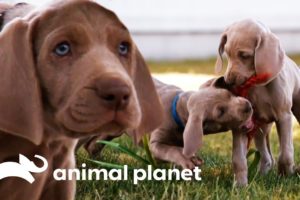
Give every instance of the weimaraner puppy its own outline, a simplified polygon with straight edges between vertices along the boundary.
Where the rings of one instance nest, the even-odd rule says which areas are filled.
[[[26,181],[16,177],[7,177],[0,180],[0,199],[21,200],[59,199],[64,200],[74,199],[75,191],[75,180],[69,181],[56,181],[53,176],[53,170],[58,169],[71,169],[75,168],[74,150],[79,138],[103,134],[114,135],[126,131],[137,140],[145,133],[151,131],[159,125],[163,116],[163,111],[151,77],[146,65],[127,29],[120,21],[114,13],[102,7],[95,2],[86,0],[70,0],[66,1],[56,1],[47,6],[38,9],[34,9],[28,13],[7,22],[7,16],[12,16],[12,10],[1,7],[4,25],[0,33],[0,150],[0,163],[6,162],[2,167],[8,164],[21,165],[31,162],[24,162],[25,157],[34,162],[28,170],[34,172],[30,178],[31,184]],[[40,170],[42,157],[49,163],[47,169]]]
[[[162,124],[158,128],[151,132],[150,141],[150,149],[154,157],[157,159],[174,163],[184,168],[192,169],[201,163],[201,159],[195,156],[197,151],[202,145],[202,138],[204,134],[215,133],[232,129],[242,130],[246,132],[252,129],[253,126],[251,118],[253,110],[249,101],[244,98],[235,96],[229,91],[221,87],[224,85],[224,77],[209,81],[205,84],[197,91],[191,91],[185,92],[175,86],[165,84],[157,80],[154,80],[156,88],[161,99],[165,112],[165,118]]]
[[[252,19],[248,19],[234,23],[227,28],[222,35],[219,47],[219,56],[216,65],[217,72],[222,68],[222,54],[225,53],[228,60],[228,64],[225,76],[225,80],[228,85],[233,88],[243,85],[250,77],[266,74],[268,78],[262,83],[255,86],[249,90],[248,98],[252,104],[254,109],[254,114],[260,130],[264,133],[261,135],[258,130],[254,137],[256,146],[261,155],[260,168],[261,173],[267,173],[272,167],[274,162],[269,145],[268,133],[269,133],[273,122],[275,122],[278,133],[280,146],[280,152],[278,160],[278,169],[280,174],[294,174],[294,152],[292,136],[292,119],[294,114],[299,123],[300,119],[300,71],[296,64],[287,56],[282,48],[278,39],[269,29],[261,23]],[[246,147],[247,139],[241,132],[235,132],[236,136],[240,133],[241,137],[235,137],[235,148],[239,151],[234,155],[233,164],[236,172],[236,176],[238,184],[243,185],[247,185],[247,166],[246,155],[247,151]]]

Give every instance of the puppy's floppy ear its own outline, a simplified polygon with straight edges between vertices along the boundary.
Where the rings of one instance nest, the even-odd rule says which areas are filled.
[[[222,34],[218,50],[218,54],[215,66],[215,71],[216,73],[220,73],[222,71],[223,65],[223,60],[222,56],[224,52],[224,47],[227,41],[227,36],[226,32]]]
[[[184,130],[183,137],[184,145],[183,150],[183,154],[188,158],[192,157],[202,145],[203,129],[203,117],[196,114],[193,114],[190,110],[188,120],[186,126]]]
[[[140,141],[141,137],[146,133],[150,132],[159,126],[163,120],[163,110],[161,102],[157,93],[151,76],[148,68],[142,56],[136,47],[135,58],[135,62],[134,83],[137,94],[138,100],[141,108],[142,116],[141,122],[138,128],[135,130],[133,132],[136,142]]]
[[[42,104],[41,102],[39,84],[36,75],[35,67],[32,49],[32,40],[31,35],[33,23],[27,22],[20,19],[16,19],[6,26],[0,34],[0,68],[1,73],[0,78],[0,130],[5,132],[28,140],[37,145],[41,143],[43,135]]]
[[[203,89],[204,88],[211,87],[216,79],[214,78],[212,79],[211,79],[200,85],[199,90]]]
[[[265,84],[266,84],[275,78],[283,67],[284,57],[284,52],[281,47],[280,44],[279,40],[274,34],[269,31],[263,33],[259,37],[257,41],[257,45],[255,51],[255,66],[256,74],[258,75],[265,74],[269,75],[269,79],[267,80]]]
[[[211,79],[206,82],[199,87],[200,90],[207,87],[212,87],[224,89],[230,90],[231,88],[225,81],[224,76],[219,76],[221,77]]]
[[[217,88],[225,89],[230,90],[231,88],[225,81],[224,76],[220,76],[220,77],[215,79],[212,84],[212,86],[216,87]]]

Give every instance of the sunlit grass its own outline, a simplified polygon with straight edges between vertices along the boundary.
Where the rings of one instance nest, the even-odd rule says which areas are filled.
[[[242,188],[236,187],[233,181],[233,176],[231,166],[232,134],[228,132],[219,134],[204,136],[204,147],[197,153],[205,160],[205,164],[201,166],[202,172],[202,182],[192,181],[146,181],[141,182],[137,185],[133,185],[129,174],[129,181],[78,181],[77,194],[77,199],[80,200],[84,199],[88,200],[101,199],[237,199],[300,199],[300,180],[299,176],[283,177],[278,176],[276,172],[276,167],[267,175],[263,176],[256,174],[249,176],[249,186]],[[99,155],[97,159],[112,163],[125,164],[137,168],[145,168],[145,165],[128,155],[120,152],[110,147],[105,147],[102,156]],[[113,140],[132,150],[141,156],[146,158],[145,151],[140,147],[135,146],[127,135]],[[300,164],[300,129],[299,125],[294,125],[294,133],[295,159],[296,163]],[[271,143],[271,148],[275,159],[277,159],[279,150],[278,138],[274,126],[270,137]],[[88,156],[84,149],[79,149],[77,157],[78,166],[85,161]],[[169,165],[160,163],[158,168],[168,168]],[[98,166],[91,163],[87,163],[89,168],[97,168]]]
[[[205,74],[214,74],[214,67],[215,59],[206,59],[208,60],[195,61],[197,60],[191,61],[193,60],[174,62],[155,62],[151,61],[147,62],[149,66],[152,73],[167,73],[174,72],[183,73],[200,74],[198,73]]]
[[[201,74],[206,74],[211,75],[215,74],[215,70],[214,69],[216,58],[209,58],[211,59],[199,60],[194,60],[167,62],[161,62],[149,61],[147,62],[149,66],[152,73],[165,73],[176,72],[180,73]],[[292,58],[299,66],[300,64],[300,55],[291,55],[290,58]],[[224,73],[226,64],[226,59],[224,62],[223,74]]]

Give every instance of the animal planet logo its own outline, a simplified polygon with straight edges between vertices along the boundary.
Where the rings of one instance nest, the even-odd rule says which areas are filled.
[[[23,179],[27,181],[32,184],[35,180],[31,173],[40,173],[44,171],[48,168],[48,164],[47,160],[43,157],[38,155],[33,156],[39,159],[43,162],[43,166],[42,167],[38,167],[31,161],[28,158],[21,154],[19,154],[19,163],[17,162],[5,162],[0,164],[0,180],[9,177],[18,177]]]

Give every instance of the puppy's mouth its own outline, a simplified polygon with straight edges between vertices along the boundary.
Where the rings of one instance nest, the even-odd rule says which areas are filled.
[[[129,129],[135,129],[140,123],[142,116],[140,106],[135,93],[132,94],[127,103],[120,107],[113,100],[101,98],[96,93],[94,89],[83,89],[76,95],[60,110],[56,113],[56,118],[60,123],[64,127],[68,130],[77,133],[81,133],[80,137],[84,137],[96,133],[100,134],[104,132],[111,133]]]
[[[249,85],[249,80],[256,74],[254,74],[250,76],[237,75],[235,76],[230,80],[225,80],[226,83],[229,87],[234,89],[238,87],[244,87],[245,85]]]
[[[71,138],[75,138],[78,139],[78,138],[94,136],[104,133],[110,136],[117,136],[121,135],[124,131],[124,126],[121,126],[118,122],[112,121],[104,125],[99,128],[92,131],[85,132],[81,132],[77,130],[74,130],[64,126],[64,129],[66,129],[67,136]]]
[[[249,117],[247,121],[242,125],[240,126],[240,130],[247,133],[253,130],[255,125],[254,124],[253,119],[252,121],[252,117]]]
[[[131,128],[136,128],[140,121],[140,115],[135,112],[132,112],[128,110],[119,111],[115,110],[95,110],[93,113],[90,109],[83,111],[79,112],[75,109],[69,108],[65,112],[58,115],[58,119],[62,124],[62,126],[70,132],[69,136],[77,138],[100,134],[105,132],[110,135],[114,135],[114,134],[125,130]]]

